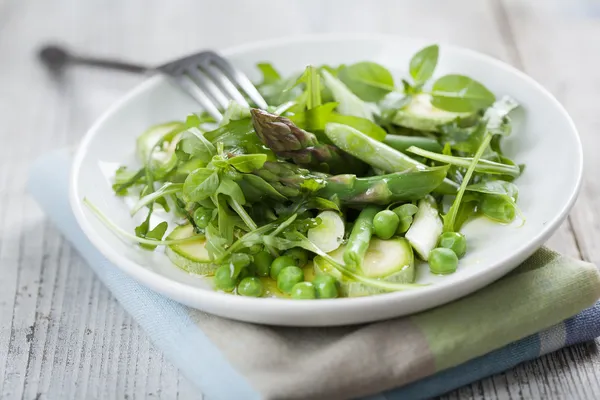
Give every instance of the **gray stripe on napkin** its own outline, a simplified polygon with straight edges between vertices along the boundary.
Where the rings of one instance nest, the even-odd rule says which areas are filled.
[[[236,370],[243,374],[254,388],[266,399],[323,399],[354,398],[393,388],[429,375],[435,372],[434,360],[424,336],[418,327],[405,318],[362,326],[326,328],[297,328],[264,326],[239,322],[208,315],[190,308],[190,316],[228,359]]]

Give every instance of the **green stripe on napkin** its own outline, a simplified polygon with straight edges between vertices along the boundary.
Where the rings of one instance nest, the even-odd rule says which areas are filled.
[[[508,276],[471,295],[441,307],[410,317],[423,331],[434,355],[437,370],[442,370],[459,364],[553,325],[594,304],[600,295],[600,279],[597,268],[591,264],[566,257],[544,248],[537,252]]]

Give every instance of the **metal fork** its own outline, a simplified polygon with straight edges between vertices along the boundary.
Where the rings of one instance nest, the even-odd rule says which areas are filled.
[[[67,65],[85,65],[130,72],[151,74],[162,73],[197,101],[204,109],[210,115],[218,121],[222,119],[221,110],[226,108],[231,99],[242,105],[249,106],[244,94],[256,106],[263,109],[267,109],[267,103],[246,75],[234,67],[225,59],[212,51],[204,51],[155,67],[144,66],[114,60],[76,55],[59,46],[50,45],[41,48],[38,55],[42,62],[52,71],[56,73],[61,72]]]

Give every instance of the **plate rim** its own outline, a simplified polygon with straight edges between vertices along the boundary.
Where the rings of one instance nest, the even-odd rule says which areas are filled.
[[[560,102],[544,87],[531,77],[513,66],[484,53],[439,41],[440,46],[483,60],[519,76],[545,95],[567,121],[575,140],[577,157],[576,180],[574,188],[558,214],[554,215],[542,229],[527,244],[523,244],[506,257],[489,263],[487,267],[462,279],[448,283],[441,282],[433,285],[416,289],[364,297],[336,299],[323,299],[316,302],[302,302],[290,299],[255,298],[232,295],[196,287],[177,281],[143,266],[112,250],[110,245],[102,239],[103,235],[89,224],[78,188],[78,178],[80,174],[80,167],[92,141],[102,125],[116,113],[122,106],[166,79],[160,75],[152,76],[131,89],[111,105],[88,129],[77,148],[71,167],[69,182],[69,202],[78,224],[95,248],[116,266],[138,282],[170,298],[175,297],[166,293],[177,293],[178,301],[197,308],[184,299],[194,298],[194,303],[217,301],[225,308],[247,305],[254,307],[268,307],[275,312],[304,313],[330,309],[340,312],[349,311],[359,308],[366,310],[384,306],[392,301],[414,302],[418,299],[428,299],[402,315],[408,315],[447,303],[472,293],[490,284],[508,273],[543,245],[567,217],[581,190],[583,171],[583,151],[579,133],[572,118]],[[432,40],[389,34],[361,34],[332,33],[328,34],[307,34],[257,41],[227,48],[219,52],[225,56],[234,56],[258,49],[302,42],[329,42],[359,40],[387,41],[391,39],[427,44]],[[368,322],[380,319],[366,317],[357,322],[301,324],[261,321],[273,325],[304,326],[327,326]],[[256,318],[239,318],[235,319],[256,322]]]

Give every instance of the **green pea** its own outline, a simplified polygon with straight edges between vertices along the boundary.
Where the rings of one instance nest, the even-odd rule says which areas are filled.
[[[413,221],[413,215],[415,215],[419,208],[413,204],[409,203],[408,204],[404,204],[397,207],[392,210],[399,218],[399,222],[398,227],[395,234],[402,234],[408,231]]]
[[[270,273],[270,277],[276,281],[281,270],[287,267],[296,266],[296,261],[292,257],[288,256],[282,256],[275,258],[271,264]]]
[[[399,222],[399,218],[393,211],[389,210],[384,210],[377,213],[374,218],[373,222],[373,226],[375,235],[382,239],[389,239],[395,234],[398,227]]]
[[[233,269],[229,264],[224,264],[218,268],[215,272],[214,278],[214,282],[217,288],[228,292],[232,291],[236,287],[237,279],[232,275]]]
[[[329,275],[317,275],[312,282],[312,283],[315,288],[317,298],[323,299],[328,298],[334,298],[338,297],[337,280]]]
[[[451,249],[438,247],[432,250],[429,254],[428,260],[430,269],[432,273],[437,274],[449,274],[455,272],[457,268],[458,264],[458,258],[456,254]]]
[[[250,263],[250,265],[243,267],[240,272],[238,276],[238,280],[244,279],[248,277],[252,277],[256,276],[256,270],[254,265]]]
[[[456,232],[444,232],[439,238],[438,246],[443,248],[447,248],[451,250],[456,254],[458,258],[461,258],[466,254],[467,244],[465,236],[460,233]]]
[[[249,277],[242,279],[238,285],[237,293],[243,296],[254,297],[260,297],[263,295],[264,289],[263,285],[260,279],[255,277]]]
[[[194,222],[199,228],[203,229],[207,227],[210,222],[212,218],[213,212],[211,209],[208,209],[203,207],[199,207],[194,211],[193,218]]]
[[[277,277],[277,285],[278,289],[285,293],[289,294],[294,286],[304,280],[304,275],[303,271],[299,267],[293,266],[288,266],[281,270]]]
[[[315,288],[312,283],[308,282],[299,282],[292,287],[291,293],[291,297],[295,299],[315,299],[316,295]]]
[[[257,276],[265,277],[269,275],[270,268],[272,263],[274,259],[272,255],[268,252],[263,250],[254,255],[253,265],[254,265],[256,272]]]
[[[493,196],[484,196],[479,205],[479,210],[488,217],[496,221],[503,223],[510,223],[516,218],[516,210],[514,204],[498,196]]]
[[[288,256],[293,258],[296,261],[296,265],[301,268],[307,264],[308,260],[308,252],[305,250],[301,248],[292,248],[283,253],[284,256]]]

